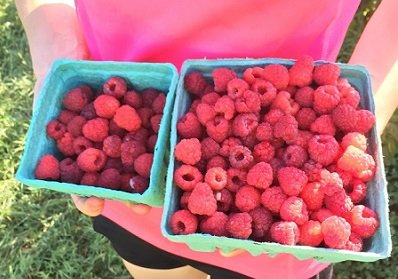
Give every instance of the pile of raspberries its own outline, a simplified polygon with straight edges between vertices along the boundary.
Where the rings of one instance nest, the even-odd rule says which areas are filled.
[[[380,223],[374,211],[362,204],[367,194],[367,183],[374,176],[376,165],[373,157],[367,153],[367,134],[374,125],[375,118],[371,111],[359,108],[360,94],[346,79],[340,77],[340,67],[336,64],[328,63],[315,66],[312,57],[302,56],[289,68],[279,64],[273,64],[245,69],[242,76],[228,68],[217,68],[212,73],[212,82],[208,81],[200,71],[193,71],[185,77],[185,89],[191,94],[192,102],[188,112],[179,119],[177,130],[180,139],[175,148],[174,154],[178,163],[174,173],[174,183],[183,191],[179,201],[180,208],[171,216],[170,223],[173,234],[186,234],[199,233],[265,242],[275,242],[286,245],[302,245],[361,251],[363,247],[363,240],[373,236]]]
[[[50,154],[43,156],[39,161],[35,169],[35,175],[37,179],[51,180],[78,184],[95,186],[135,193],[142,193],[148,188],[154,150],[166,100],[164,92],[151,88],[146,89],[141,92],[129,88],[124,78],[114,76],[107,80],[96,94],[89,86],[83,85],[72,89],[65,94],[63,100],[63,109],[57,118],[48,123],[46,130],[48,136],[56,142],[57,149],[63,156],[61,160]]]

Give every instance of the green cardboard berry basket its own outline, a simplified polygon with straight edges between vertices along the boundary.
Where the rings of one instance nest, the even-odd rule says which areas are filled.
[[[53,65],[47,76],[34,111],[26,140],[25,150],[19,167],[15,177],[24,184],[36,188],[44,188],[56,191],[84,196],[94,196],[103,198],[142,203],[154,206],[162,206],[163,202],[167,164],[166,150],[169,143],[170,122],[175,96],[175,90],[178,79],[178,74],[176,69],[172,64],[162,63],[99,62],[92,61],[58,60]],[[48,122],[56,118],[61,110],[63,97],[67,91],[82,84],[86,84],[95,89],[99,89],[107,79],[113,76],[120,76],[126,79],[130,86],[134,86],[135,89],[140,90],[150,87],[158,89],[166,93],[166,102],[157,141],[154,152],[154,157],[148,189],[142,194],[125,192],[98,187],[41,180],[34,178],[34,170],[39,158],[48,153],[60,156],[56,149],[55,142],[46,135],[46,126]]]
[[[181,71],[171,123],[170,156],[167,178],[164,208],[161,227],[163,235],[172,241],[185,243],[194,251],[213,251],[218,248],[225,252],[240,248],[247,250],[252,255],[266,254],[274,256],[280,253],[291,253],[299,259],[313,258],[321,262],[329,262],[333,263],[351,260],[366,262],[370,262],[389,257],[391,252],[391,236],[388,216],[389,212],[388,205],[387,185],[382,156],[381,142],[376,125],[369,134],[369,153],[374,157],[377,164],[377,168],[374,179],[368,183],[368,194],[365,204],[376,212],[380,221],[380,226],[375,235],[364,243],[364,251],[360,252],[303,246],[290,246],[267,242],[257,242],[250,240],[243,240],[198,233],[187,235],[173,235],[169,224],[172,214],[179,209],[179,199],[182,191],[173,183],[173,175],[175,167],[174,149],[178,139],[176,125],[178,120],[188,109],[191,102],[190,97],[184,88],[184,76],[193,71],[200,71],[209,79],[214,68],[227,67],[233,69],[241,76],[245,68],[270,64],[282,64],[290,67],[295,61],[280,59],[223,59],[221,60],[189,60],[184,63]],[[341,76],[346,78],[361,93],[361,107],[375,112],[374,104],[369,73],[364,67],[339,64],[342,70]],[[317,61],[316,64],[325,63],[322,61]]]

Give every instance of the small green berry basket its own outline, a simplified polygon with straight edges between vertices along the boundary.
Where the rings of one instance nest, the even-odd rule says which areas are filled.
[[[300,259],[306,259],[313,258],[321,262],[328,262],[333,263],[351,260],[365,262],[370,262],[389,257],[391,252],[392,243],[388,216],[389,212],[388,207],[387,182],[385,176],[380,136],[375,125],[369,134],[369,153],[374,157],[377,164],[377,169],[374,177],[368,184],[368,192],[365,204],[375,211],[379,217],[380,225],[375,235],[364,243],[364,252],[357,252],[324,248],[317,248],[306,246],[290,246],[267,242],[257,242],[250,240],[243,240],[198,233],[187,235],[173,235],[170,225],[170,220],[173,213],[179,209],[179,202],[182,192],[173,182],[173,175],[176,165],[174,157],[174,149],[178,140],[176,124],[180,118],[188,109],[191,103],[190,96],[184,88],[184,77],[191,72],[196,71],[202,72],[206,78],[211,78],[212,71],[216,68],[223,67],[231,68],[241,76],[245,68],[257,66],[264,66],[268,64],[280,64],[290,67],[295,61],[280,59],[226,59],[224,60],[188,60],[183,65],[177,87],[176,99],[171,121],[170,156],[167,176],[165,201],[161,227],[163,235],[172,241],[186,243],[192,250],[209,252],[214,251],[218,248],[227,253],[238,248],[244,249],[253,255],[267,254],[273,256],[282,253],[289,253]],[[361,93],[361,107],[375,112],[375,108],[373,98],[369,73],[364,67],[340,64],[341,70],[341,76],[347,79]],[[319,61],[315,64],[320,64],[325,62]]]
[[[44,188],[56,191],[84,196],[94,196],[103,198],[142,203],[154,206],[162,206],[164,195],[167,160],[166,151],[169,143],[170,121],[175,95],[175,90],[178,79],[177,69],[172,64],[162,63],[101,62],[68,60],[58,60],[53,65],[40,92],[40,96],[35,108],[27,136],[24,153],[18,170],[15,177],[24,184],[36,188]],[[130,86],[133,85],[135,89],[140,90],[151,87],[166,92],[166,102],[154,154],[153,165],[151,171],[150,184],[147,190],[142,194],[125,192],[98,187],[41,180],[35,178],[34,171],[36,164],[43,155],[49,153],[59,157],[54,141],[46,135],[46,124],[56,118],[61,110],[63,97],[67,91],[79,85],[86,84],[95,89],[99,89],[105,81],[113,76],[119,76],[124,78]]]

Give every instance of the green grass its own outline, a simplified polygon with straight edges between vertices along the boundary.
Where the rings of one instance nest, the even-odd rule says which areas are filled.
[[[0,0],[0,91],[0,171],[0,256],[0,278],[130,278],[120,260],[105,238],[91,230],[91,219],[81,214],[75,209],[67,195],[44,190],[37,190],[24,187],[13,178],[23,150],[25,136],[29,123],[33,95],[32,90],[34,83],[26,39],[12,2],[8,0]],[[391,258],[373,263],[346,262],[336,265],[336,278],[397,278],[398,257],[394,250]],[[394,214],[398,209],[398,192],[394,187],[398,182],[398,157],[393,155],[397,134],[398,120],[395,125],[390,124],[383,139],[388,156],[387,174],[389,182],[390,208],[390,217],[393,235],[394,247],[398,246],[398,238],[395,232],[398,228],[398,218]],[[347,61],[368,19],[379,1],[364,1],[351,25],[339,57],[339,61]]]

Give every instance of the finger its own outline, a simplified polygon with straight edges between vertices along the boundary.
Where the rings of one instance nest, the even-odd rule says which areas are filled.
[[[138,204],[130,202],[125,202],[126,206],[130,208],[133,212],[140,215],[144,215],[148,213],[151,209],[151,207],[147,205],[143,204]]]
[[[94,217],[100,215],[103,209],[104,205],[104,200],[96,197],[90,197],[86,198],[75,195],[71,195],[73,201],[78,210],[82,212],[82,213],[91,217]]]
[[[231,257],[236,256],[242,254],[246,252],[244,249],[235,249],[230,252],[224,253],[226,252],[223,252],[220,248],[219,252],[222,256],[227,257]]]

